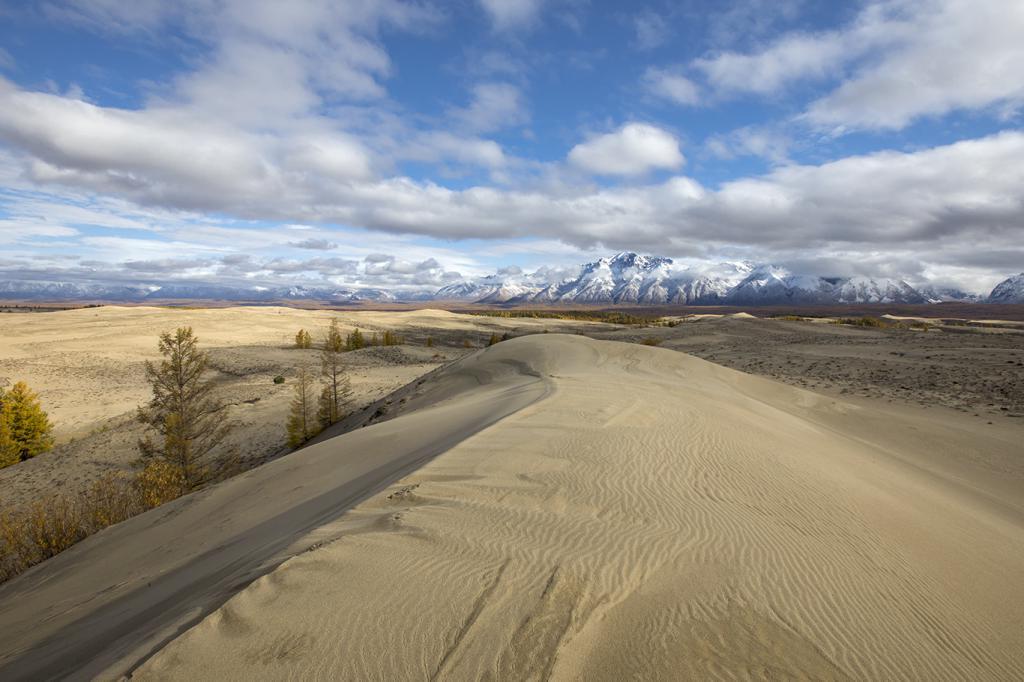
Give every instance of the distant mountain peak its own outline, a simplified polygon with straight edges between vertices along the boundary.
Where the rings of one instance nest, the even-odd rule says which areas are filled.
[[[647,270],[666,265],[671,265],[674,261],[670,258],[651,255],[644,255],[628,251],[622,251],[609,258],[603,258],[599,261],[605,261],[610,265],[625,268],[634,267],[641,270]]]
[[[571,268],[541,267],[530,273],[511,267],[491,275],[454,281],[436,290],[422,288],[393,291],[374,288],[351,288],[329,285],[246,286],[242,287],[190,281],[171,281],[160,283],[112,283],[0,280],[0,298],[15,300],[83,301],[218,300],[246,302],[268,302],[288,300],[314,300],[331,303],[440,300],[457,300],[496,304],[565,304],[814,305],[881,303],[910,304],[950,301],[1008,303],[1024,303],[1024,273],[1012,276],[996,286],[987,298],[954,289],[921,284],[915,287],[903,279],[865,276],[829,277],[795,272],[784,266],[747,260],[689,265],[678,264],[667,257],[624,251]]]
[[[1024,272],[1012,276],[1001,282],[993,289],[988,298],[989,302],[998,303],[1015,303],[1020,304],[1024,303]]]

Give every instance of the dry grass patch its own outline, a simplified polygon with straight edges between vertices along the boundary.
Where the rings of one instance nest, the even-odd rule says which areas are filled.
[[[178,497],[184,492],[183,480],[173,467],[161,460],[154,460],[138,473],[121,472],[109,474],[96,481],[86,492],[74,496],[58,495],[36,501],[24,509],[0,513],[0,583],[8,580],[31,567],[61,552],[97,532]]]

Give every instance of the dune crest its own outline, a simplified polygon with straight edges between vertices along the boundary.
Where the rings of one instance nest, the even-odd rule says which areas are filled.
[[[475,356],[472,372],[463,371],[458,401],[485,401],[490,373],[508,370],[542,380],[547,393],[470,437],[319,532],[340,539],[284,562],[164,648],[134,673],[141,679],[297,677],[332,679],[689,679],[788,677],[844,679],[1006,679],[1024,677],[1024,633],[1019,618],[1024,596],[1024,516],[1019,497],[986,493],[981,482],[950,480],[912,462],[931,453],[905,436],[905,422],[668,350],[557,335],[511,339]],[[348,434],[315,447],[345,449]],[[398,430],[412,415],[388,423]]]

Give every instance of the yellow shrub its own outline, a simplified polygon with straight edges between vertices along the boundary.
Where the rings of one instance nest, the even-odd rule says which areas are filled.
[[[45,500],[37,500],[22,511],[0,513],[0,583],[29,568],[57,554],[92,534],[180,496],[184,490],[184,482],[180,473],[174,466],[163,460],[153,460],[137,475],[121,472],[104,475],[81,494],[66,496],[57,495]]]

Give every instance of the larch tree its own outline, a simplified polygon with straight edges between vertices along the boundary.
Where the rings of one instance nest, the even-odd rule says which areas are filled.
[[[321,426],[326,427],[340,420],[345,415],[343,411],[351,396],[351,386],[342,364],[342,354],[350,345],[342,336],[336,320],[332,320],[325,337],[324,345],[321,355],[321,371],[323,387],[319,401],[318,415]]]
[[[152,388],[153,395],[148,405],[138,411],[138,420],[154,429],[158,437],[156,442],[148,435],[138,442],[144,458],[159,458],[168,463],[178,475],[184,491],[192,490],[226,474],[236,461],[228,453],[218,452],[228,432],[223,413],[224,405],[213,396],[213,382],[204,379],[208,361],[208,355],[199,349],[198,340],[189,326],[165,333],[159,336],[159,351],[164,357],[159,365],[147,362],[145,368],[146,377]]]
[[[0,468],[2,468],[13,465],[19,462],[21,458],[19,448],[12,435],[9,422],[1,412],[0,414]]]
[[[305,442],[320,430],[317,417],[316,397],[314,390],[314,378],[307,365],[303,365],[298,369],[290,411],[286,426],[289,446],[296,447]]]
[[[34,457],[51,449],[53,445],[52,426],[45,411],[41,407],[38,397],[24,382],[19,381],[8,391],[0,391],[0,451],[0,466],[5,466]]]
[[[300,329],[295,336],[296,347],[300,349],[308,349],[312,347],[312,336],[306,329]]]
[[[362,349],[362,348],[366,347],[366,342],[364,337],[360,330],[356,327],[347,337],[344,344],[344,349],[349,351]]]

